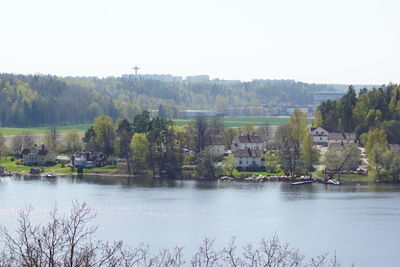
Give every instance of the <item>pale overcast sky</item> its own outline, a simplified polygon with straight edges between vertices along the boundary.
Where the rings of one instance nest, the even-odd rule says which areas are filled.
[[[182,76],[200,74],[208,74],[213,78],[250,80],[254,78],[277,79],[293,79],[306,82],[329,83],[358,83],[381,84],[391,82],[400,82],[400,0],[188,0],[115,0],[111,1],[91,0],[1,0],[0,5],[0,72],[54,74],[58,75],[99,76],[119,75],[132,72],[131,67],[137,64],[141,68],[140,73],[168,73]]]

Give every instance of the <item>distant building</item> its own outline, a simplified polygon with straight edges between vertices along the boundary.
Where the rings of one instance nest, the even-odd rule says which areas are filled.
[[[356,143],[356,133],[352,132],[330,132],[328,136],[328,147],[331,148],[339,148],[344,146],[345,145]]]
[[[186,118],[193,118],[200,115],[207,116],[215,116],[218,114],[215,111],[211,110],[182,110],[180,111],[179,112],[181,116],[181,117]]]
[[[23,161],[23,165],[32,166],[44,166],[54,164],[56,160],[56,156],[54,152],[47,149],[46,148],[44,144],[40,145],[35,144],[30,148],[24,148],[21,153],[22,155]]]
[[[132,79],[147,80],[151,80],[164,82],[168,83],[177,82],[182,82],[183,80],[184,79],[180,76],[175,76],[168,74],[140,74],[136,75],[132,74],[125,74],[120,77],[127,79]]]
[[[330,132],[332,132],[332,129],[327,127],[318,127],[316,128],[311,128],[311,133],[313,138],[313,142],[314,144],[323,145],[328,145],[328,137]]]
[[[301,106],[296,106],[292,107],[286,107],[286,115],[290,115],[295,111],[293,110],[298,109],[307,114],[311,114],[312,112],[312,107],[305,106],[299,107]]]
[[[398,144],[388,144],[388,149],[391,151],[395,152],[400,153],[400,145]]]
[[[197,75],[195,76],[187,76],[186,78],[186,82],[191,83],[200,83],[209,82],[210,80],[209,81],[209,76],[207,75]]]
[[[89,152],[83,151],[81,152],[76,152],[73,157],[73,164],[75,167],[90,168],[97,167],[101,167],[107,165],[107,159],[105,154],[101,152]]]
[[[206,150],[216,156],[223,156],[225,152],[225,145],[224,141],[222,137],[218,135],[214,136],[208,136],[206,140]]]
[[[234,153],[234,157],[236,168],[241,169],[254,169],[258,168],[263,167],[264,163],[263,164],[262,158],[263,154],[261,150],[260,150],[248,148],[246,149],[237,149]]]
[[[250,148],[251,149],[258,150],[262,151],[264,146],[264,141],[260,136],[253,134],[249,134],[245,135],[239,136],[234,137],[232,147],[232,151],[233,151]]]
[[[335,100],[345,95],[345,92],[318,92],[314,93],[314,105],[315,107],[320,105],[322,103],[329,100]]]

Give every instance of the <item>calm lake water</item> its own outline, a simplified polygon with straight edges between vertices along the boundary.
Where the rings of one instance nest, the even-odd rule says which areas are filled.
[[[262,183],[155,180],[144,178],[117,178],[97,177],[75,178],[58,178],[52,181],[38,179],[25,181],[22,177],[1,178],[0,187],[0,224],[13,228],[18,210],[29,205],[34,207],[33,220],[43,220],[56,202],[62,213],[69,209],[73,200],[85,201],[98,212],[95,223],[99,225],[98,235],[101,239],[112,240],[122,240],[133,245],[146,242],[154,249],[177,246],[185,246],[185,255],[191,254],[205,236],[215,238],[218,245],[226,244],[234,235],[239,245],[259,241],[277,234],[282,241],[288,242],[293,246],[299,248],[308,256],[335,251],[344,266],[349,266],[354,262],[359,266],[400,266],[400,187],[392,185],[355,185],[328,186],[316,184],[291,187],[288,183],[274,182]]]

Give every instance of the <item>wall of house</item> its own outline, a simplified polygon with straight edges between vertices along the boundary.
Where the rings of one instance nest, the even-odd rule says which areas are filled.
[[[263,148],[263,143],[238,143],[238,146],[234,149],[247,149],[249,148],[258,150],[262,150]]]
[[[313,136],[313,143],[317,144],[321,143],[325,144],[328,143],[328,136]]]
[[[234,158],[236,166],[236,167],[247,168],[247,167],[252,166],[262,167],[263,165],[260,157],[236,157]]]

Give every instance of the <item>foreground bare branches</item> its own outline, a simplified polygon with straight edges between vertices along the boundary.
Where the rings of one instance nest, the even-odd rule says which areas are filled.
[[[184,256],[182,247],[176,247],[172,249],[162,249],[155,253],[151,251],[149,247],[144,245],[134,248],[123,245],[121,241],[112,243],[94,240],[94,235],[97,228],[90,225],[96,214],[84,203],[74,202],[70,214],[61,217],[55,207],[49,214],[49,221],[44,225],[33,225],[30,221],[31,208],[24,209],[19,213],[18,227],[13,235],[5,228],[1,228],[1,235],[2,249],[0,253],[0,267],[98,267],[102,266],[109,267],[179,267],[183,266],[202,267],[217,267],[221,266],[242,267],[278,267],[291,266],[295,267],[310,266],[340,266],[336,259],[336,255],[329,259],[327,255],[321,255],[309,260],[297,250],[288,245],[283,243],[275,236],[269,240],[263,240],[256,246],[249,244],[243,248],[238,249],[233,238],[222,250],[215,249],[214,240],[206,238],[200,245],[197,253],[187,259]]]

